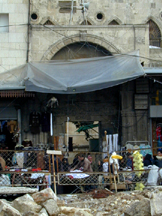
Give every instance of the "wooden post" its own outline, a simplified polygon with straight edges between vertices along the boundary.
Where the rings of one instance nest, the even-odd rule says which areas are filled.
[[[62,152],[57,150],[47,150],[47,154],[48,154],[52,155],[52,159],[53,171],[54,185],[54,191],[57,196],[56,182],[57,184],[56,179],[55,166],[54,159],[54,155],[62,155]]]

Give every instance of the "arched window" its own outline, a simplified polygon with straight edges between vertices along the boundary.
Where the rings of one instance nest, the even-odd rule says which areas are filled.
[[[151,20],[148,21],[149,27],[149,41],[150,45],[154,46],[161,47],[161,33],[159,28],[155,22]]]
[[[119,25],[119,24],[116,20],[112,20],[108,25]]]

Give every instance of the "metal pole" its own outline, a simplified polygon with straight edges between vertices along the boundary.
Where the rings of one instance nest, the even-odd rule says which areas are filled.
[[[53,171],[54,185],[54,190],[56,195],[57,195],[56,184],[56,180],[55,167],[54,159],[54,155],[52,155],[52,161],[53,167]]]

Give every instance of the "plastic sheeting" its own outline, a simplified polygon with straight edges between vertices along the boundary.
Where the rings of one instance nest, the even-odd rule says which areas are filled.
[[[112,56],[101,57],[84,59],[78,59],[66,61],[58,61],[40,62],[31,62],[16,69],[0,74],[0,89],[10,88],[16,89],[25,87],[26,91],[30,91],[46,93],[72,94],[77,93],[88,92],[102,89],[110,87],[121,84],[125,82],[129,81],[144,75],[144,71],[140,63],[139,58],[139,54],[137,50],[133,52],[128,54],[119,54]]]

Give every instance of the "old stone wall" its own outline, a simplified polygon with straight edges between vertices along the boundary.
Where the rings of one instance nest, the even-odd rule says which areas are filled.
[[[27,54],[28,28],[28,0],[1,0],[0,3],[0,13],[1,19],[3,14],[7,15],[9,20],[8,24],[5,23],[4,25],[2,21],[0,23],[0,28],[4,28],[1,26],[5,26],[9,29],[3,32],[0,32],[0,72],[3,72],[10,69],[26,63],[27,58]]]
[[[149,43],[147,35],[148,35],[148,26],[144,25],[128,26],[119,25],[121,26],[111,26],[97,27],[93,26],[65,27],[52,27],[48,28],[40,26],[33,26],[32,31],[32,42],[31,47],[30,58],[37,61],[42,60],[51,60],[56,53],[61,49],[66,46],[73,43],[80,42],[90,42],[101,46],[109,51],[113,54],[118,53],[126,53],[130,52],[134,50],[140,49],[141,56],[148,56],[149,50],[148,43]],[[136,33],[139,36],[135,36]]]
[[[119,24],[145,24],[151,16],[152,17],[157,20],[161,28],[160,20],[161,18],[161,13],[162,3],[160,0],[148,2],[147,0],[138,1],[130,0],[110,0],[112,1],[103,0],[102,3],[98,1],[89,0],[84,2],[89,2],[89,8],[86,14],[87,18],[91,24],[96,25],[108,25],[111,21],[115,19]],[[60,1],[56,0],[53,1],[49,0],[31,0],[31,13],[38,13],[38,18],[32,22],[37,24],[39,23],[43,23],[46,19],[50,19],[55,25],[59,24],[60,25],[68,25],[70,18],[70,13],[60,13],[60,2],[65,2],[64,0]],[[76,9],[76,12],[74,12],[72,21],[71,22],[72,25],[77,25],[83,22],[83,16],[80,9]],[[76,6],[79,7],[81,2],[80,0],[76,0]],[[96,16],[100,13],[103,16]]]

